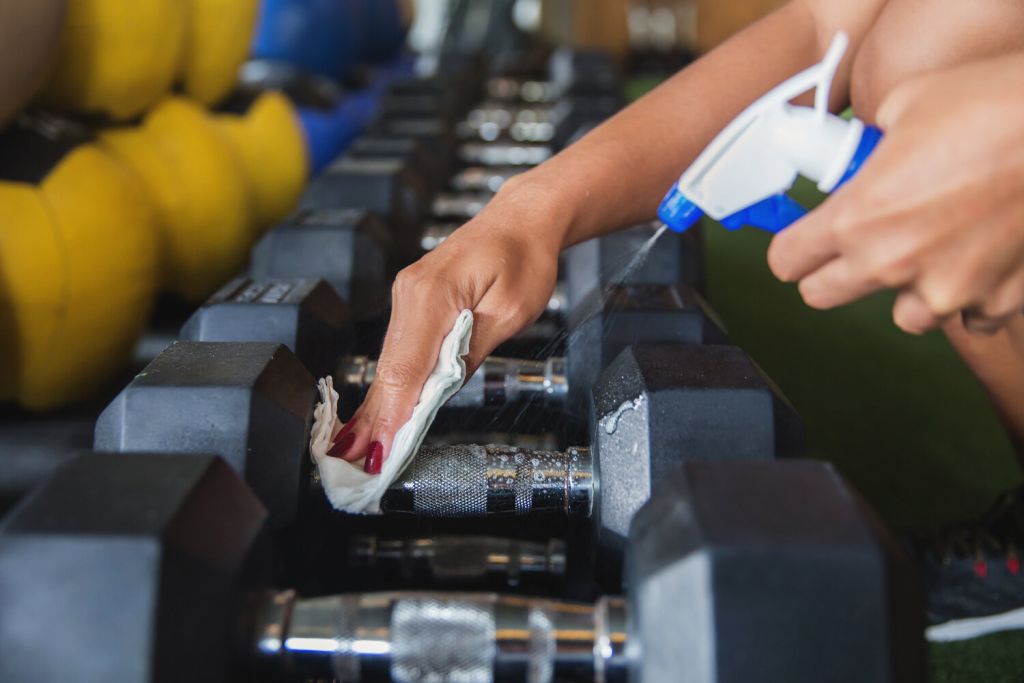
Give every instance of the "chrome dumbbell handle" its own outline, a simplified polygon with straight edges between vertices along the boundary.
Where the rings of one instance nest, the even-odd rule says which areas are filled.
[[[488,97],[499,100],[524,102],[529,103],[551,103],[557,100],[561,93],[559,85],[550,81],[533,79],[518,79],[507,77],[495,77],[487,81],[486,88]]]
[[[543,512],[574,517],[587,517],[592,513],[594,493],[594,475],[592,459],[588,448],[572,448],[562,451],[533,451],[510,446],[469,444],[425,447],[420,449],[405,472],[395,481],[384,495],[381,506],[387,513],[407,513],[436,518],[465,518],[495,515],[522,515]]]
[[[620,598],[603,598],[595,604],[571,603],[545,599],[467,593],[403,592],[343,595],[299,600],[291,590],[269,595],[262,603],[255,624],[255,650],[258,657],[282,673],[304,676],[332,676],[342,683],[360,681],[500,683],[510,680],[543,683],[566,680],[620,683],[626,679],[626,606]]]
[[[349,566],[375,571],[384,569],[407,576],[427,576],[436,581],[478,581],[496,578],[509,587],[518,586],[524,578],[535,575],[551,578],[564,577],[566,570],[566,554],[565,543],[557,538],[542,542],[492,536],[445,535],[441,536],[410,538],[390,538],[374,536],[359,536],[351,539],[349,545]]]
[[[541,361],[496,357],[489,357],[469,379],[459,392],[454,395],[446,405],[451,408],[476,408],[507,405],[511,403],[556,406],[563,405],[568,394],[568,385],[564,358],[554,357]],[[365,356],[353,356],[345,359],[340,366],[337,379],[344,386],[354,388],[361,392],[369,388],[375,378],[376,361]]]

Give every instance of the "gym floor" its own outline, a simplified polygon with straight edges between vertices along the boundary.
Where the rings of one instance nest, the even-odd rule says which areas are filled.
[[[820,312],[804,306],[795,287],[776,281],[766,266],[765,254],[771,236],[749,228],[732,233],[710,222],[705,228],[709,298],[736,343],[747,350],[782,389],[805,420],[810,454],[834,462],[894,530],[920,529],[971,518],[986,510],[998,493],[1021,482],[1022,473],[1006,435],[981,388],[939,332],[918,338],[901,332],[891,323],[892,296],[886,293],[834,311]],[[1024,681],[1024,634],[1017,632],[931,648],[932,680],[937,683],[969,682],[1006,683]],[[809,207],[821,199],[810,185],[796,188],[794,196]]]

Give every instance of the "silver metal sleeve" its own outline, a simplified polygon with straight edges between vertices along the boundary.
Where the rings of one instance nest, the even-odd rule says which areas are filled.
[[[537,404],[544,407],[563,405],[568,392],[564,358],[553,357],[543,361],[526,360],[498,357],[490,357],[469,379],[459,392],[450,399],[445,407],[476,409],[489,406],[504,406],[512,403],[523,404]],[[375,379],[376,361],[364,356],[352,356],[343,360],[338,371],[338,379],[343,386],[365,392]]]
[[[257,619],[256,650],[263,659],[275,662],[281,672],[309,676],[333,675],[342,683],[360,681],[392,681],[396,683],[503,683],[508,680],[547,683],[564,680],[618,683],[625,678],[625,606],[621,600],[602,599],[596,606],[532,598],[503,597],[495,594],[403,592],[337,596],[298,600],[290,591],[273,596]]]
[[[566,569],[566,553],[564,541],[552,538],[547,543],[488,536],[453,535],[415,538],[383,538],[375,536],[359,536],[351,539],[349,554],[350,567],[390,570],[407,578],[426,576],[433,580],[458,582],[479,581],[496,578],[511,587],[518,586],[524,576],[534,575],[555,578],[564,576]]]
[[[492,445],[451,445],[420,448],[406,471],[395,481],[384,495],[381,507],[388,512],[401,512],[441,518],[464,518],[503,514],[522,515],[538,512],[560,513],[569,516],[587,516],[591,514],[594,491],[592,458],[587,448],[571,448],[564,451],[531,451],[512,446]]]
[[[534,404],[545,407],[562,405],[568,393],[564,358],[555,357],[542,361],[495,357],[488,357],[458,393],[453,396],[445,406],[452,408],[478,408],[488,406],[503,406],[513,404]]]
[[[340,362],[336,375],[337,383],[345,387],[364,392],[368,389],[375,376],[376,368],[376,361],[366,356],[357,355],[344,357]]]

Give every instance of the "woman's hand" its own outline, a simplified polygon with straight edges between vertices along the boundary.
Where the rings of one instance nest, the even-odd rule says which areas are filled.
[[[774,239],[768,254],[770,268],[782,281],[799,281],[799,289],[808,306],[825,309],[841,305],[883,288],[900,290],[892,313],[897,326],[911,333],[923,333],[963,310],[966,324],[975,331],[994,332],[1024,309],[1024,56],[1019,54],[920,76],[893,90],[880,107],[877,118],[886,135],[860,173],[819,208]]]
[[[525,187],[517,180],[509,181],[479,216],[460,228],[433,251],[399,273],[393,286],[391,319],[376,370],[375,379],[362,406],[337,435],[329,454],[352,461],[365,457],[364,470],[377,474],[399,428],[410,418],[424,383],[435,366],[442,341],[463,309],[470,309],[474,316],[474,327],[466,363],[468,375],[473,373],[496,346],[533,322],[545,309],[554,288],[564,232],[558,209],[544,209],[545,192]]]

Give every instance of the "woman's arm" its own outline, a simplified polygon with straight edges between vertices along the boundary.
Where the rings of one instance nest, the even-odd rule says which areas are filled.
[[[567,245],[653,217],[660,199],[678,175],[735,115],[782,80],[817,61],[836,29],[847,30],[854,54],[884,1],[796,0],[749,27],[543,165],[507,182],[483,211],[432,252],[398,274],[392,293],[393,312],[373,383],[366,400],[343,433],[338,433],[332,455],[354,461],[366,457],[364,468],[377,472],[399,427],[407,421],[437,357],[441,342],[462,308],[473,310],[474,330],[466,365],[471,374],[497,345],[530,324],[543,311],[556,281],[558,252]],[[834,89],[836,106],[846,101],[850,57],[843,63]]]
[[[549,228],[562,231],[561,246],[568,246],[597,235],[653,218],[655,209],[669,187],[721,129],[755,99],[790,76],[818,61],[838,29],[847,31],[851,45],[837,73],[832,93],[833,109],[844,109],[848,101],[850,64],[884,2],[879,0],[853,3],[796,0],[747,28],[600,126],[570,148],[530,172],[516,178],[508,194],[544,197],[551,205],[551,211],[563,214]]]

